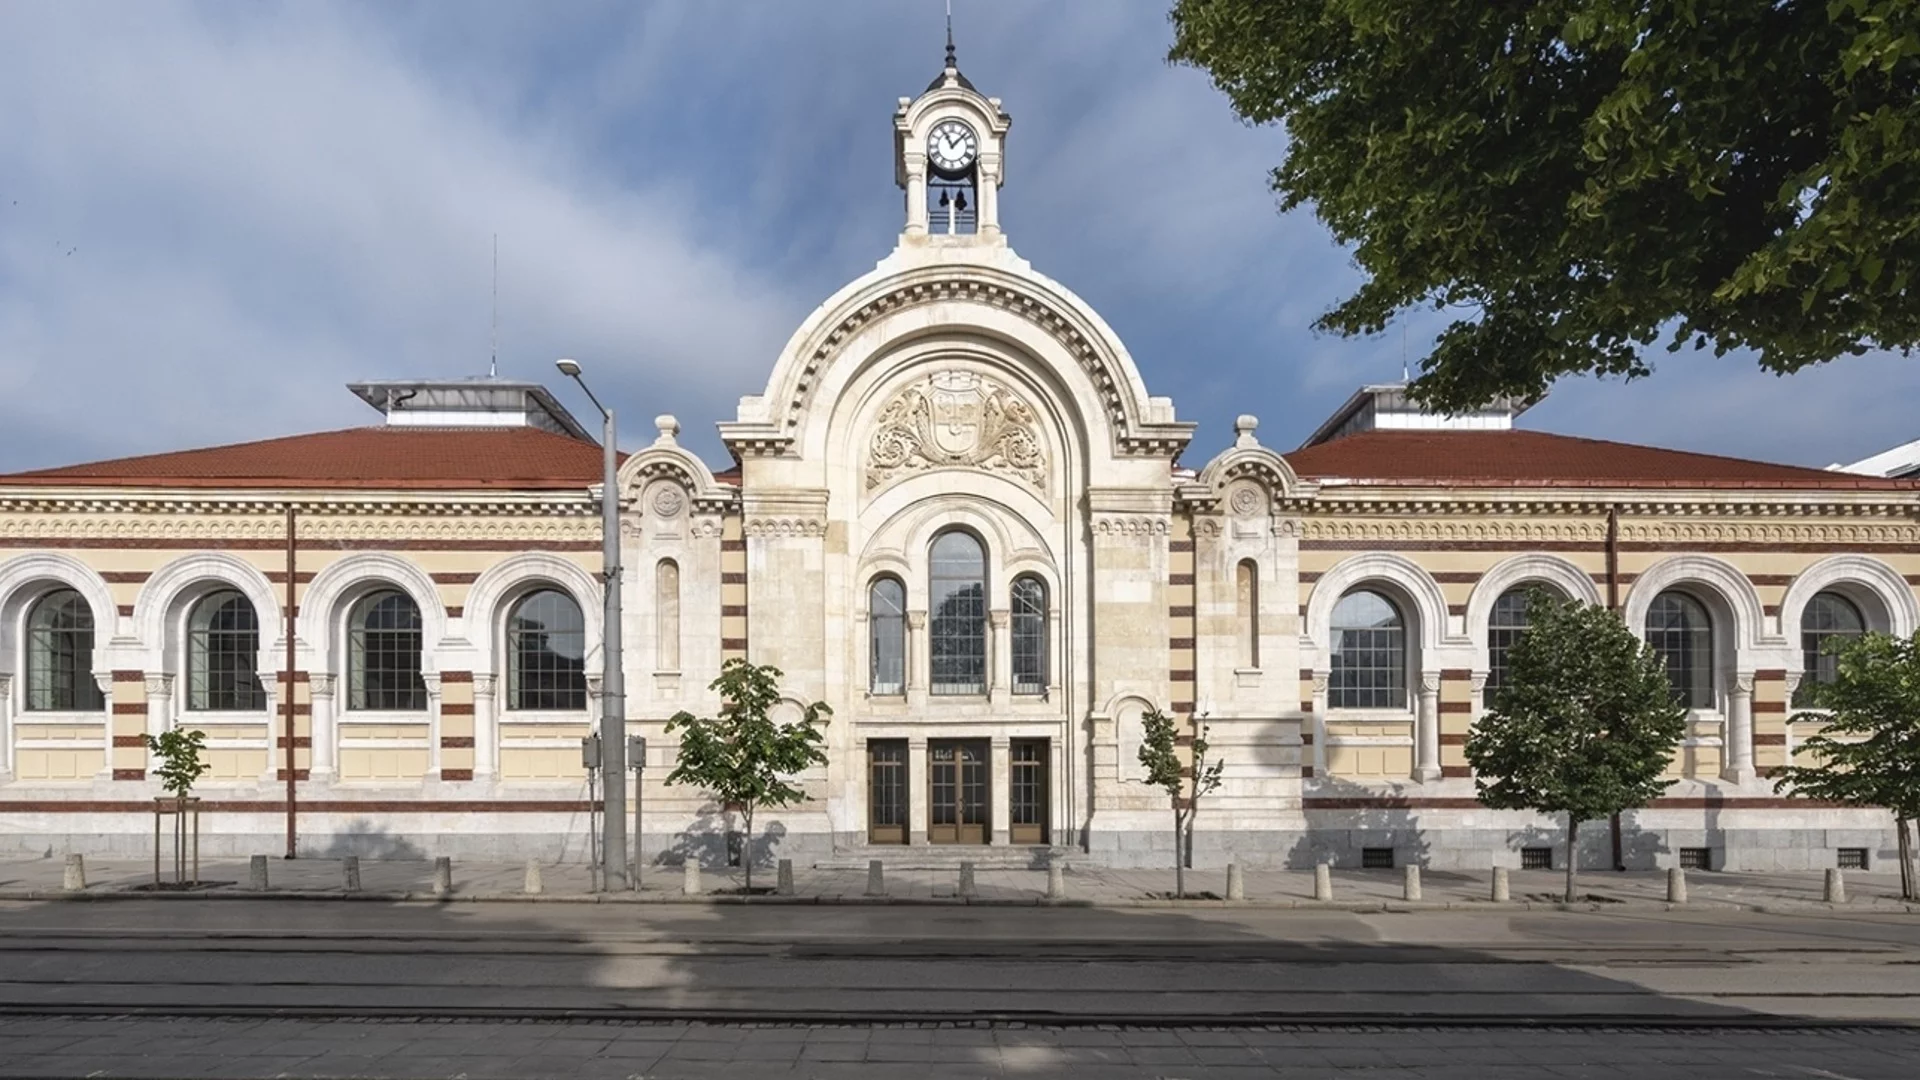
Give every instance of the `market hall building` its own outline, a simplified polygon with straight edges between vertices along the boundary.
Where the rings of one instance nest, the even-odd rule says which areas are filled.
[[[627,726],[650,741],[643,788],[645,860],[723,859],[726,818],[702,793],[663,785],[675,754],[663,723],[680,710],[713,715],[712,679],[735,656],[780,667],[791,700],[829,702],[828,765],[804,776],[809,803],[761,815],[753,852],[817,862],[885,854],[1024,861],[1047,850],[1112,865],[1165,865],[1172,853],[1166,794],[1145,784],[1136,756],[1147,710],[1205,719],[1225,780],[1198,816],[1197,864],[1538,866],[1559,833],[1555,820],[1479,807],[1462,744],[1498,684],[1531,585],[1613,608],[1659,649],[1691,714],[1667,796],[1626,821],[1628,864],[1798,869],[1874,860],[1893,845],[1884,815],[1783,800],[1768,779],[1801,740],[1787,721],[1796,689],[1831,674],[1818,651],[1830,636],[1920,626],[1920,482],[1767,464],[1520,430],[1518,403],[1448,418],[1420,413],[1396,386],[1364,388],[1295,451],[1280,452],[1243,416],[1231,447],[1205,463],[1182,463],[1194,427],[1147,387],[1122,341],[1085,302],[1017,257],[1000,225],[1010,117],[951,66],[892,117],[905,226],[891,255],[815,309],[720,432],[734,459],[718,471],[680,446],[672,417],[620,469]],[[377,426],[0,476],[0,850],[146,853],[159,786],[140,736],[188,726],[208,735],[206,849],[234,855],[282,850],[289,723],[302,853],[581,858],[588,832],[580,740],[594,722],[600,662],[600,449],[547,391],[526,383],[473,381],[363,383],[352,388],[386,418]]]

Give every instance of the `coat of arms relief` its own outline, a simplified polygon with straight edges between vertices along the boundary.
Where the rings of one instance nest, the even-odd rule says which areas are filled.
[[[871,438],[866,473],[866,487],[870,490],[919,471],[949,467],[971,467],[1016,477],[1044,493],[1047,486],[1046,462],[1034,409],[1009,390],[985,376],[973,372],[941,371],[898,392],[880,412]]]

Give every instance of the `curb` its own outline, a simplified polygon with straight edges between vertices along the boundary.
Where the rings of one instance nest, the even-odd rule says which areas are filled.
[[[1416,901],[1315,901],[1307,899],[1201,900],[1178,901],[1148,898],[1050,900],[1044,897],[997,897],[758,896],[608,893],[596,894],[455,893],[442,897],[429,892],[216,889],[203,892],[140,892],[103,885],[79,892],[57,890],[0,890],[0,901],[28,902],[199,901],[277,901],[386,903],[411,905],[486,904],[548,904],[654,906],[775,906],[1055,908],[1133,910],[1218,910],[1332,912],[1367,914],[1548,912],[1671,911],[1739,911],[1782,916],[1820,917],[1920,913],[1920,904],[1884,903],[1857,906],[1815,903],[1704,900],[1678,904],[1662,901],[1610,897],[1607,902],[1513,901],[1499,904],[1489,900]]]

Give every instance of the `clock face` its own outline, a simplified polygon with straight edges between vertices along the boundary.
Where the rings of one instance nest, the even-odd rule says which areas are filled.
[[[929,135],[927,149],[929,160],[936,169],[945,173],[958,173],[973,163],[978,151],[978,140],[972,129],[960,120],[946,120],[935,126]]]

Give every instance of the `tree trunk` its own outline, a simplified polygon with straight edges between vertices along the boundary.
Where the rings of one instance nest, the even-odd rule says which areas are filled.
[[[1182,827],[1183,823],[1181,811],[1176,807],[1173,811],[1174,823],[1176,886],[1175,893],[1177,899],[1184,899],[1184,860],[1181,845]]]
[[[745,869],[745,893],[751,896],[752,890],[752,828],[753,816],[751,806],[743,808],[743,817],[745,828],[742,840],[741,857],[742,863]]]
[[[1896,823],[1898,857],[1900,862],[1902,898],[1909,901],[1920,899],[1920,888],[1916,888],[1916,872],[1914,862],[1914,846],[1910,837],[1908,820],[1897,816]]]
[[[1576,901],[1577,833],[1580,822],[1569,813],[1567,829],[1567,851],[1566,856],[1564,901],[1570,904]]]

